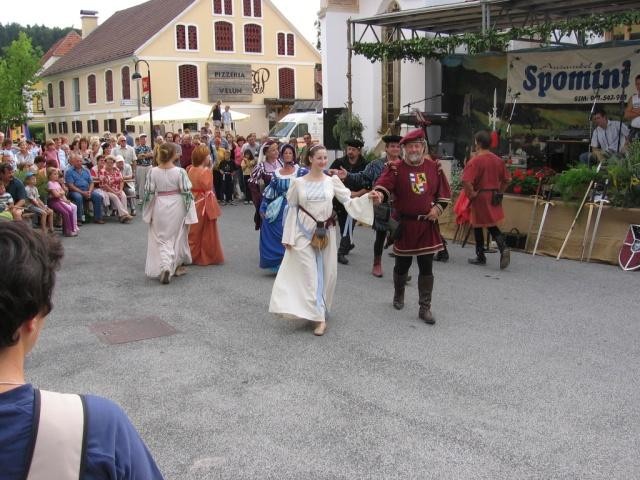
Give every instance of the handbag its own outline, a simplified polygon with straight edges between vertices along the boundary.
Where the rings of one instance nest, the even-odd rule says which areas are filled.
[[[509,232],[505,233],[504,232],[505,244],[511,248],[523,250],[525,249],[527,235],[522,233],[516,228],[512,228]]]
[[[319,221],[311,214],[305,209],[301,206],[297,207],[310,217],[316,224],[316,226],[312,234],[310,241],[311,246],[319,250],[323,250],[328,245],[329,241],[328,230],[328,226],[334,225],[335,221],[333,217],[326,221]]]
[[[492,192],[491,205],[496,206],[500,206],[502,203],[503,197],[503,193],[498,191],[499,190],[493,190]]]

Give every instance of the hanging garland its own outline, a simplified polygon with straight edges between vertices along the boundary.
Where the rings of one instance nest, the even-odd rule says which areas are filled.
[[[354,54],[363,55],[372,62],[388,60],[407,60],[413,62],[418,62],[424,59],[439,59],[455,52],[458,47],[466,46],[468,53],[472,55],[488,51],[504,51],[512,40],[529,39],[540,42],[544,46],[548,44],[547,40],[554,31],[558,32],[560,38],[579,33],[590,32],[590,37],[601,36],[617,27],[622,25],[629,26],[640,23],[640,10],[609,14],[596,15],[553,22],[548,22],[533,26],[521,27],[513,27],[506,31],[499,31],[491,28],[484,33],[468,33],[443,37],[436,37],[430,38],[424,37],[393,41],[384,43],[356,42],[353,45]]]

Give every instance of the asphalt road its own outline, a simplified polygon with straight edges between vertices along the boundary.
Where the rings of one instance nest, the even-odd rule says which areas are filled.
[[[393,479],[628,479],[640,477],[639,275],[608,265],[582,263],[513,253],[510,269],[500,272],[495,254],[484,268],[466,264],[471,248],[451,247],[451,262],[437,265],[433,309],[438,324],[429,327],[418,320],[416,280],[408,287],[405,310],[398,312],[392,308],[392,259],[384,255],[384,279],[371,277],[373,231],[358,227],[349,266],[339,266],[336,300],[327,335],[318,339],[304,322],[278,320],[267,312],[273,276],[258,269],[257,235],[252,224],[252,206],[224,206],[220,227],[227,262],[222,266],[189,268],[189,273],[166,286],[144,276],[146,226],[138,216],[132,224],[83,225],[79,238],[65,238],[66,257],[58,279],[54,310],[26,369],[31,382],[43,388],[105,395],[121,404],[139,429],[167,479]],[[156,316],[178,329],[175,335],[116,345],[103,344],[88,328],[90,324]]]

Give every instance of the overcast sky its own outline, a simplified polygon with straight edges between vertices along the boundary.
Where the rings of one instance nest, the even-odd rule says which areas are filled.
[[[142,3],[147,0],[62,0],[58,1],[46,0],[23,0],[9,5],[4,5],[0,19],[0,23],[5,24],[14,22],[24,25],[43,24],[50,27],[66,27],[73,26],[80,29],[80,10],[97,10],[100,23],[117,11]],[[271,0],[283,15],[287,17],[314,46],[316,36],[313,24],[320,6],[320,0]]]

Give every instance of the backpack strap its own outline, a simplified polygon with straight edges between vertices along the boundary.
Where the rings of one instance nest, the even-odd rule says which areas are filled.
[[[28,470],[27,480],[43,480],[48,479],[71,480],[79,479],[84,467],[84,461],[86,446],[86,408],[84,398],[74,394],[65,394],[40,390],[35,390],[36,396],[34,418],[35,443],[33,447],[33,453]]]

